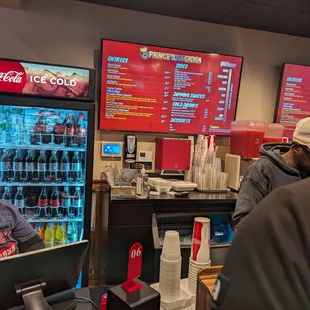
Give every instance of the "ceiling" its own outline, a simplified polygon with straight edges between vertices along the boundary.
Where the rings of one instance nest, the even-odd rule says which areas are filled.
[[[150,0],[81,0],[81,1],[134,10],[188,19],[254,29],[306,37],[310,38],[310,0],[158,0],[154,1]]]

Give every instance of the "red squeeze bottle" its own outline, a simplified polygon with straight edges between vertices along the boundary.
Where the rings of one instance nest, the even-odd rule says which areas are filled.
[[[102,295],[102,298],[100,306],[100,310],[107,310],[107,294],[103,294],[105,295]]]

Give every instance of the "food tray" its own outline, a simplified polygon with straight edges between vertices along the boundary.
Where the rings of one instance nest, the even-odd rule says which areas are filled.
[[[163,298],[161,298],[161,308],[165,310],[170,310],[183,308],[192,306],[193,301],[192,296],[188,293],[187,288],[186,290],[180,282],[180,296],[179,300],[172,302],[163,300]],[[159,292],[159,283],[156,283],[149,286],[152,287],[152,288]]]

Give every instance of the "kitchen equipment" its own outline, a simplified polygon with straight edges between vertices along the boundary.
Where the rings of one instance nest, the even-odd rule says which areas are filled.
[[[264,137],[263,142],[266,143],[270,143],[274,142],[277,143],[282,143],[282,141],[284,130],[284,126],[280,124],[274,123],[267,125],[266,128]]]
[[[264,122],[256,121],[252,121],[247,120],[243,121],[233,121],[231,124],[230,147],[230,154],[240,155],[246,158],[256,158],[260,157],[259,150],[260,147],[263,142],[264,137],[265,133],[265,126]]]
[[[157,170],[163,171],[167,170],[174,171],[182,171],[190,169],[191,145],[191,140],[187,139],[160,138],[156,138],[156,151],[155,166]]]

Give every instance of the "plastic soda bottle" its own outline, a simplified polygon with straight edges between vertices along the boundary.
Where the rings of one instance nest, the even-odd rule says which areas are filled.
[[[55,245],[60,245],[65,244],[65,240],[66,240],[64,224],[63,222],[59,222],[56,229],[55,240]]]
[[[53,222],[52,224],[51,222],[47,224],[44,234],[44,243],[46,248],[53,247],[54,243],[54,239],[53,226]]]
[[[42,240],[44,240],[44,236],[43,229],[41,227],[41,223],[39,222],[37,222],[35,228],[35,230],[38,236],[41,237]]]

